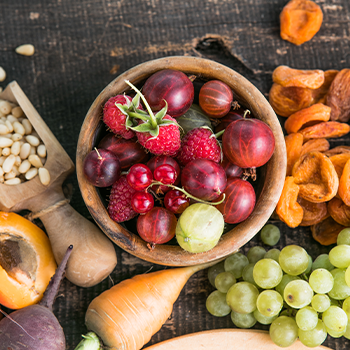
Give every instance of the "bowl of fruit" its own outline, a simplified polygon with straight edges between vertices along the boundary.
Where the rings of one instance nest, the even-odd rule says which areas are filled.
[[[262,228],[273,212],[282,191],[286,169],[286,153],[283,133],[277,117],[264,96],[245,78],[228,67],[208,59],[193,57],[172,56],[149,61],[135,66],[113,80],[96,98],[85,117],[78,140],[76,163],[79,186],[85,203],[93,218],[107,236],[122,249],[144,260],[162,265],[175,266],[188,266],[221,259],[235,252],[246,243]]]

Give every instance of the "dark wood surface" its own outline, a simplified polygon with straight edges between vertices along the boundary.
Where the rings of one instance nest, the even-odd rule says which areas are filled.
[[[267,96],[272,82],[271,74],[276,66],[283,64],[302,69],[341,69],[350,67],[349,39],[350,35],[350,2],[346,0],[317,0],[325,15],[321,30],[310,42],[297,46],[282,40],[279,35],[279,15],[287,0],[137,0],[121,1],[105,0],[31,0],[1,0],[0,5],[0,65],[7,71],[7,80],[0,84],[4,88],[12,79],[17,81],[74,162],[80,128],[89,107],[99,92],[115,77],[136,64],[155,58],[173,55],[187,55],[211,58],[232,68],[247,78]],[[84,325],[85,310],[92,299],[114,284],[136,274],[164,268],[138,259],[116,247],[118,258],[118,265],[110,277],[95,287],[86,289],[77,287],[65,279],[55,304],[54,311],[65,331],[68,350],[74,349],[86,329]],[[230,317],[214,318],[205,310],[205,301],[212,289],[206,277],[206,270],[198,273],[188,282],[174,306],[172,317],[152,339],[150,344],[181,335],[203,330],[233,327]],[[307,228],[290,229],[280,222],[274,222],[281,228],[282,236],[278,247],[293,243],[303,245],[313,258],[330,249],[320,245],[313,240]],[[68,188],[72,189],[71,205],[80,213],[92,220],[83,202],[75,175],[66,180]],[[350,348],[350,341],[343,338],[335,339],[329,337],[324,344],[337,350]],[[35,55],[31,57],[20,56],[13,50],[23,43],[32,43],[36,49]],[[243,248],[245,252],[252,246],[262,243],[256,237]],[[349,143],[348,139],[338,141]]]

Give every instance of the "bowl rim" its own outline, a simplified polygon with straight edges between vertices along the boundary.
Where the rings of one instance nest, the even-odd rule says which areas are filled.
[[[104,233],[118,246],[134,256],[152,263],[169,266],[189,266],[221,259],[235,252],[254,237],[266,223],[272,214],[280,197],[283,188],[287,164],[286,150],[283,132],[279,121],[274,111],[262,93],[244,77],[232,69],[220,63],[209,59],[189,56],[170,56],[144,62],[133,67],[118,76],[107,85],[96,98],[87,112],[80,131],[77,147],[76,160],[76,168],[79,187],[84,201],[92,217]],[[125,83],[125,79],[136,85],[152,74],[163,69],[172,69],[179,70],[187,74],[194,74],[206,79],[219,79],[230,86],[239,102],[252,111],[253,115],[268,124],[272,130],[275,138],[275,150],[273,155],[265,166],[265,180],[259,197],[252,213],[247,219],[223,235],[218,243],[213,249],[203,253],[190,253],[175,245],[157,245],[152,251],[148,248],[146,243],[138,236],[112,220],[101,200],[96,188],[87,181],[83,172],[83,161],[92,148],[95,141],[94,137],[99,126],[102,107],[109,97],[129,90],[129,86]]]

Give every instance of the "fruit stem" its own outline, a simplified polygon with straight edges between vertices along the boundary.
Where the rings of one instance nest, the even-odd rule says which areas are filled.
[[[150,187],[156,185],[161,185],[170,187],[170,188],[178,190],[186,195],[186,197],[190,198],[198,202],[210,205],[218,205],[222,203],[225,199],[225,193],[223,193],[223,196],[221,200],[217,202],[211,202],[205,201],[196,197],[192,195],[182,188],[169,184],[164,184],[161,182],[157,181],[153,181],[147,188],[146,190]]]
[[[147,110],[149,114],[150,119],[149,120],[152,127],[152,128],[156,129],[157,125],[156,119],[147,101],[141,91],[136,88],[130,81],[126,80],[125,79],[125,83],[131,87],[140,97],[144,103]],[[142,119],[141,117],[140,119]]]
[[[245,110],[243,117],[244,118],[246,118],[247,114],[250,114],[251,113],[250,110],[246,109],[248,110]]]
[[[138,119],[141,119],[145,121],[147,121],[150,119],[146,116],[144,116],[136,112],[133,112],[129,111],[128,114],[130,117],[134,117]]]
[[[225,129],[222,130],[218,132],[219,133],[214,134],[215,138],[219,139],[218,138],[222,135],[223,135],[223,134],[225,130]]]
[[[98,150],[95,146],[95,150],[98,156],[98,159],[102,159],[102,158],[99,152],[98,151]]]

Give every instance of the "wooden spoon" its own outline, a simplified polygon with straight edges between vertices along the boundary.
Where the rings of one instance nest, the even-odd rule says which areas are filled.
[[[66,278],[78,286],[87,287],[93,286],[100,282],[110,274],[116,265],[117,261],[116,253],[113,244],[101,230],[94,224],[75,211],[68,203],[63,193],[62,184],[66,177],[75,170],[73,162],[40,116],[16,81],[12,81],[0,95],[0,98],[14,103],[20,106],[45,145],[47,150],[47,159],[44,167],[50,172],[51,180],[48,186],[44,186],[37,176],[31,180],[17,185],[10,185],[0,184],[0,210],[17,212],[26,209],[38,214],[47,231],[57,263],[60,263],[68,246],[72,243],[74,247],[66,271]]]
[[[221,329],[217,330],[212,330],[189,334],[172,339],[170,339],[143,349],[146,350],[187,350],[191,349],[210,350],[234,350],[238,349],[251,350],[281,350],[282,348],[273,343],[268,332],[264,331],[256,330],[228,329]],[[307,350],[311,348],[304,345],[298,340],[287,349],[289,350]],[[322,346],[313,347],[314,350],[331,350],[330,348]]]

